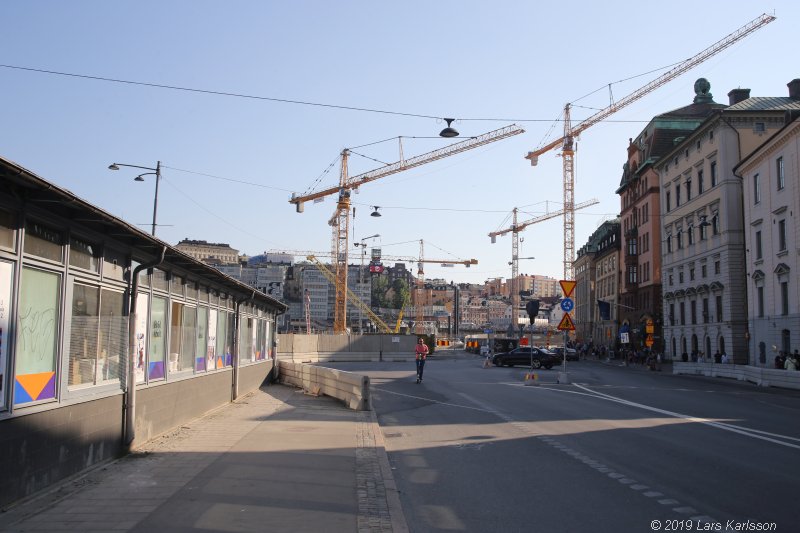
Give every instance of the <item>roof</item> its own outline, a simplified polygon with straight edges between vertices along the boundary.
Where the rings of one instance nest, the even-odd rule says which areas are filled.
[[[283,312],[289,307],[282,302],[256,290],[252,287],[224,274],[212,267],[196,260],[172,246],[78,197],[70,191],[59,187],[18,164],[0,156],[0,194],[9,198],[16,198],[19,203],[32,205],[64,219],[77,221],[99,234],[108,236],[121,243],[141,251],[141,256],[137,260],[160,257],[162,250],[166,249],[164,261],[182,270],[215,284],[232,294],[251,295],[257,303],[270,305]]]
[[[783,111],[800,110],[800,100],[795,99],[788,97],[751,97],[726,108],[726,112],[737,111]]]

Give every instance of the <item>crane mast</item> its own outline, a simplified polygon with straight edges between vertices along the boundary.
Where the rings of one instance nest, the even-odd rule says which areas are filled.
[[[515,207],[513,211],[513,219],[512,226],[503,230],[492,232],[488,234],[492,243],[496,243],[496,237],[504,235],[508,233],[512,233],[512,281],[511,285],[512,295],[512,324],[516,328],[518,324],[517,310],[519,309],[518,271],[519,251],[519,238],[518,234],[530,225],[542,222],[565,214],[566,209],[563,209],[533,218],[521,223],[517,221],[518,208]],[[591,199],[575,205],[573,210],[579,210],[599,203],[598,199]]]
[[[540,155],[560,146],[562,151],[564,208],[564,280],[574,280],[573,264],[574,260],[574,208],[575,157],[574,140],[585,130],[638,100],[658,88],[731,46],[740,40],[775,20],[773,15],[762,14],[701,52],[684,61],[660,76],[581,122],[573,129],[571,125],[570,114],[570,104],[566,104],[564,112],[564,132],[562,137],[528,153],[525,157],[535,166]]]
[[[352,190],[372,181],[494,142],[523,133],[523,129],[515,125],[511,125],[407,159],[401,156],[399,161],[355,176],[349,177],[347,166],[349,150],[343,150],[339,185],[307,195],[298,196],[293,194],[289,202],[295,204],[297,212],[303,212],[305,202],[314,200],[338,193],[337,209],[328,223],[332,226],[332,251],[335,268],[335,280],[334,333],[345,333],[347,324],[347,290],[348,242],[350,211],[350,195]]]

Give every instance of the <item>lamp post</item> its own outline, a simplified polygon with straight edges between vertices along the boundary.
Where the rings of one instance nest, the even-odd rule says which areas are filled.
[[[110,170],[118,170],[122,167],[135,168],[152,171],[140,174],[133,179],[136,181],[145,181],[143,176],[150,175],[155,175],[156,177],[152,226],[151,234],[155,237],[156,230],[158,195],[159,182],[161,178],[160,161],[157,161],[157,164],[155,168],[127,164],[113,163],[107,168]]]
[[[376,238],[380,237],[380,234],[375,234],[370,236],[362,238],[359,243],[354,243],[354,246],[362,248],[361,254],[361,264],[359,272],[359,281],[363,291],[363,271],[364,255],[366,254],[366,250],[364,248],[366,245],[365,240]],[[363,310],[359,306],[359,332],[363,335]],[[376,207],[376,211],[372,216],[380,216],[380,214],[376,215],[377,211]],[[371,305],[371,299],[370,302]]]

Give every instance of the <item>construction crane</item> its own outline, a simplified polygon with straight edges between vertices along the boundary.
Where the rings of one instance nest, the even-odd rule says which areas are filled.
[[[334,194],[338,194],[336,210],[328,223],[332,226],[332,251],[336,280],[335,286],[334,333],[343,333],[346,327],[346,307],[349,221],[350,217],[350,195],[352,191],[369,182],[463,152],[525,132],[516,125],[512,125],[407,159],[403,158],[401,145],[400,161],[351,177],[348,173],[348,161],[350,150],[344,149],[341,154],[341,168],[338,186],[302,196],[293,195],[289,202],[295,204],[298,213],[303,212],[305,202],[319,199]]]
[[[570,114],[571,104],[566,104],[563,117],[564,125],[562,137],[527,154],[525,157],[535,166],[539,156],[555,148],[561,147],[563,175],[564,219],[564,280],[574,280],[573,264],[575,251],[574,238],[574,226],[575,140],[582,132],[684,73],[724,50],[745,37],[775,20],[774,16],[763,14],[694,56],[680,63],[675,67],[623,98],[572,127]]]
[[[421,238],[418,265],[418,274],[416,282],[416,287],[415,304],[416,314],[415,333],[420,334],[424,333],[423,328],[423,323],[424,317],[422,301],[422,295],[424,291],[424,272],[423,263],[437,263],[443,266],[449,266],[457,264],[462,264],[468,268],[472,265],[478,265],[477,259],[459,260],[451,260],[429,259],[424,259],[424,242]],[[455,305],[459,305],[457,301]]]
[[[512,323],[516,332],[518,322],[518,317],[517,313],[520,306],[518,283],[518,269],[519,233],[529,226],[541,222],[551,219],[564,214],[565,210],[563,209],[542,215],[531,219],[521,223],[517,223],[517,215],[518,209],[514,207],[512,226],[506,229],[489,233],[492,243],[496,243],[496,237],[512,232],[512,260],[510,263],[512,267],[512,285],[511,289],[512,297]],[[576,211],[599,203],[598,199],[592,199],[573,206]]]
[[[370,307],[363,302],[359,297],[348,288],[346,288],[347,292],[346,293],[347,297],[352,303],[360,308],[367,314],[383,333],[389,334],[393,332],[386,323],[372,311]],[[307,259],[315,264],[321,272],[332,285],[336,286],[337,281],[336,276],[313,255],[308,255]]]

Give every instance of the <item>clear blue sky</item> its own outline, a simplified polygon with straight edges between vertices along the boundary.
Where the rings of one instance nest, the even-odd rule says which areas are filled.
[[[100,77],[437,117],[508,119],[512,120],[462,120],[454,125],[463,136],[478,135],[524,119],[525,134],[374,182],[352,197],[357,210],[352,229],[355,241],[378,232],[384,255],[416,256],[420,237],[425,240],[427,258],[477,258],[480,264],[471,268],[428,266],[426,276],[474,282],[510,275],[511,237],[490,244],[488,233],[508,226],[511,208],[520,206],[522,220],[562,207],[562,163],[553,151],[532,168],[523,156],[547,137],[567,102],[576,102],[574,122],[609,104],[609,83],[614,97],[620,99],[662,72],[614,83],[689,58],[763,13],[776,14],[776,21],[583,134],[577,152],[576,203],[596,197],[601,203],[576,214],[576,249],[604,221],[619,213],[618,187],[628,143],[654,115],[691,103],[696,78],[708,78],[716,102],[727,103],[727,92],[738,87],[750,88],[753,96],[788,96],[786,83],[800,75],[795,55],[800,14],[797,1],[753,2],[574,2],[569,12],[561,4],[524,1],[351,2],[203,1],[5,0],[0,3],[0,64]],[[304,193],[345,148],[399,136],[434,137],[445,125],[432,119],[185,92],[32,72],[0,66],[0,154],[149,232],[153,205],[154,181],[133,182],[134,170],[108,171],[110,162],[165,166],[159,195],[158,236],[172,245],[185,238],[224,242],[251,256],[270,249],[330,250],[333,197],[298,214],[288,200],[292,191]],[[537,257],[520,264],[520,272],[562,278],[562,218],[528,227],[519,255]],[[386,163],[398,160],[396,141],[359,149],[359,153]],[[446,145],[445,139],[407,139],[403,144],[406,157]],[[352,156],[351,176],[382,165],[374,160]],[[321,180],[326,187],[338,182],[338,165]],[[372,205],[381,206],[382,218],[368,217]]]

